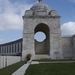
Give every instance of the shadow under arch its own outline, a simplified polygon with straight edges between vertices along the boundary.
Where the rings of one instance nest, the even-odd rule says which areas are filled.
[[[49,53],[50,51],[50,30],[49,26],[43,23],[41,23],[37,25],[34,30],[34,36],[35,34],[36,33],[40,31],[44,33],[45,33],[46,37],[46,39],[42,42],[38,42],[38,41],[34,39],[34,42],[35,46],[34,44],[35,50],[35,54],[51,54]],[[38,37],[40,37],[39,35]]]

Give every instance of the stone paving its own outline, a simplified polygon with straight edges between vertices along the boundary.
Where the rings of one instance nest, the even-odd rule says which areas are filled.
[[[46,62],[39,62],[39,64],[42,63],[71,63],[75,62],[75,61],[54,61],[48,62],[50,61]]]
[[[28,66],[29,68],[30,63],[26,63],[28,64],[25,64],[20,68],[11,75],[24,75],[26,70],[27,70]]]
[[[31,64],[41,64],[37,61],[32,61]]]

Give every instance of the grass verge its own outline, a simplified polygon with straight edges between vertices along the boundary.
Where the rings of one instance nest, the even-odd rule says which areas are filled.
[[[45,62],[49,62],[53,61],[51,62],[56,61],[75,61],[75,60],[65,59],[57,59],[51,60],[53,59],[49,60],[51,59],[43,59],[39,60],[32,60],[34,61]]]
[[[24,64],[25,64],[25,61],[20,61],[22,62],[19,62],[15,64],[9,66],[2,69],[0,69],[0,75],[11,75],[13,73]]]
[[[57,64],[59,63],[52,64],[54,63],[48,64],[50,63],[46,64],[42,64],[34,65],[30,65],[25,74],[26,75],[75,75],[75,63],[63,63]]]

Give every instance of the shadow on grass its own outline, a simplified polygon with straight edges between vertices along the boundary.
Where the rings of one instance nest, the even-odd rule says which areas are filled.
[[[0,75],[10,75],[16,71],[16,70],[26,63],[25,61],[20,61],[22,62],[19,62],[15,64],[9,66],[2,69],[0,69]]]

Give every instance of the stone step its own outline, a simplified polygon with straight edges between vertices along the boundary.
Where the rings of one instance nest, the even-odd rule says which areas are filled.
[[[50,56],[48,55],[40,54],[42,55],[39,54],[37,55],[35,55],[35,59],[50,59]]]

